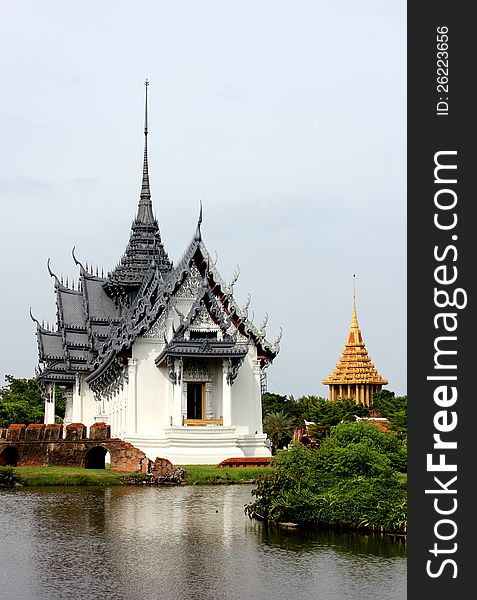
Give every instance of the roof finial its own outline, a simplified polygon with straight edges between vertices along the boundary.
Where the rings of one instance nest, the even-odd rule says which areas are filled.
[[[200,207],[198,220],[196,230],[194,237],[195,241],[200,241],[201,239],[201,227],[203,210],[202,207],[202,200],[200,200]]]
[[[145,83],[145,107],[144,130],[144,151],[143,170],[141,190],[137,219],[142,222],[151,224],[154,223],[154,216],[152,210],[151,198],[148,168],[148,148],[147,144],[148,126],[148,90],[149,82],[146,78]]]
[[[359,327],[357,318],[356,303],[356,275],[357,274],[353,273],[353,309],[352,322],[351,327],[353,328],[357,328]]]
[[[149,85],[149,81],[146,77],[145,84],[145,113],[144,132],[145,136],[147,136],[148,130],[148,99],[147,90]]]

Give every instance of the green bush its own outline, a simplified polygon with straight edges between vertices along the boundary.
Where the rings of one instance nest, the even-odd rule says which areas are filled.
[[[395,435],[384,433],[372,425],[359,422],[341,424],[331,429],[331,437],[323,442],[319,448],[314,449],[294,443],[289,450],[280,452],[274,461],[276,472],[261,478],[256,489],[252,493],[256,499],[245,507],[246,514],[272,522],[292,522],[353,529],[365,529],[386,532],[405,533],[407,524],[406,510],[407,506],[406,487],[400,472],[406,468],[406,449]]]
[[[15,483],[21,483],[21,478],[16,473],[14,467],[10,466],[0,466],[0,487],[11,487],[15,485]]]

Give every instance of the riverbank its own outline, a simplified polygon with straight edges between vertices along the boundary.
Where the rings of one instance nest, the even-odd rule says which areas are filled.
[[[111,486],[136,484],[148,481],[148,477],[138,473],[133,473],[108,469],[87,469],[71,467],[13,467],[13,471],[19,484],[26,487],[43,486]],[[219,468],[212,465],[179,465],[185,472],[184,485],[219,485],[255,483],[259,476],[273,471],[272,467],[241,467]]]

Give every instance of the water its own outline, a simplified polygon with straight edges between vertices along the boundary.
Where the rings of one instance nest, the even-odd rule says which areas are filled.
[[[7,600],[54,600],[58,599],[99,600],[285,600],[298,598],[325,600],[403,600],[406,596],[406,564],[404,544],[399,539],[329,532],[282,530],[251,520],[243,514],[243,506],[252,499],[249,485],[221,486],[74,488],[43,488],[0,491],[0,598]]]

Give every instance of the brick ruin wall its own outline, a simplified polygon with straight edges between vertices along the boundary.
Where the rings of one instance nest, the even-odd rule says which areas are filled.
[[[87,437],[87,427],[80,423],[74,423],[64,427],[58,424],[31,424],[27,426],[23,424],[13,424],[6,428],[0,428],[0,464],[10,464],[11,456],[15,456],[17,466],[51,466],[86,467],[87,452],[95,448],[102,448],[110,453],[110,469],[123,471],[148,473],[150,466],[150,461],[143,452],[129,443],[110,436],[110,426],[104,423],[95,423],[90,428],[89,437]]]

